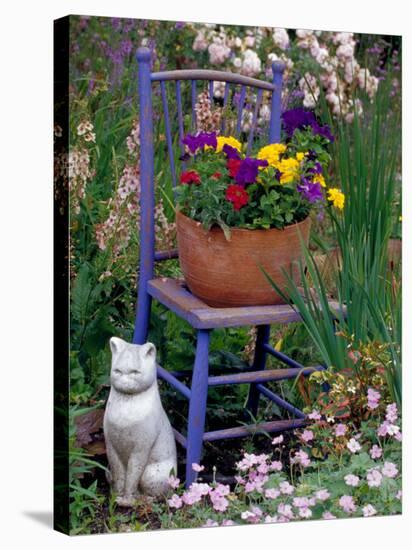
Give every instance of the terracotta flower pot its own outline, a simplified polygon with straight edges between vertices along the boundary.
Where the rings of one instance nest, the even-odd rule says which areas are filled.
[[[284,230],[273,229],[251,230],[247,229],[231,228],[231,240],[227,241],[222,230],[216,227],[206,232],[201,224],[178,212],[176,218],[178,247],[180,264],[187,285],[191,292],[212,307],[232,307],[277,304],[283,303],[282,299],[274,290],[261,271],[259,265],[266,271],[280,288],[285,287],[284,269],[293,274],[294,279],[298,282],[297,270],[292,268],[292,262],[299,260],[302,256],[299,231],[304,242],[308,243],[311,221],[308,217],[302,222],[288,226]]]

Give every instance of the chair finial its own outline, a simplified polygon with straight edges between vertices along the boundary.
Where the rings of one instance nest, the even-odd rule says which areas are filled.
[[[149,62],[151,58],[151,52],[149,48],[145,47],[139,47],[136,54],[136,58],[138,62]]]
[[[272,71],[275,76],[275,73],[283,73],[286,67],[285,63],[279,60],[277,60],[272,63]]]

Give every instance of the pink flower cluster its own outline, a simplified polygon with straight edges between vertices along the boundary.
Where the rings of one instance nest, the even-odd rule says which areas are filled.
[[[268,481],[270,472],[282,470],[282,463],[279,461],[271,461],[270,455],[264,454],[257,455],[245,453],[243,459],[237,463],[237,468],[239,472],[244,472],[246,476],[242,477],[241,475],[236,476],[236,480],[240,485],[244,485],[245,492],[250,493],[254,491],[260,493],[264,493],[264,484]]]
[[[377,391],[372,388],[368,388],[367,395],[368,404],[368,408],[372,410],[378,408],[380,399],[381,399],[381,394]]]

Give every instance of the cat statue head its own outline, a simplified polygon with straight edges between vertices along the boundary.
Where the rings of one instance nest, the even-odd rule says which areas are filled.
[[[143,392],[153,385],[156,380],[156,348],[152,343],[148,343],[141,345],[131,344],[117,337],[110,338],[110,347],[112,354],[111,374],[110,379],[111,384],[118,392],[128,394],[137,394]]]

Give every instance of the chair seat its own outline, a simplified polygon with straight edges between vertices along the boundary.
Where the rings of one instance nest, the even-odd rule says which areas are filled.
[[[221,308],[211,307],[192,294],[186,286],[184,280],[168,278],[157,278],[149,281],[147,289],[149,294],[154,298],[191,324],[195,329],[210,329],[222,327],[232,327],[254,325],[262,325],[279,323],[283,324],[302,321],[300,314],[287,304],[275,305]],[[339,303],[330,301],[329,305],[333,309],[339,310]]]

